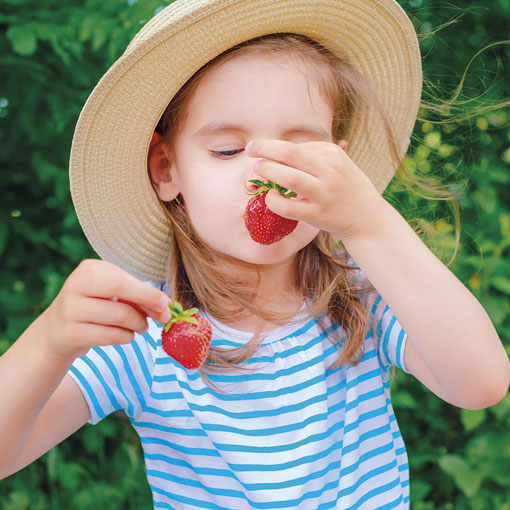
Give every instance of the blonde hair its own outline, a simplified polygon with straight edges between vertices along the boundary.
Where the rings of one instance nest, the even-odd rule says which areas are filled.
[[[160,143],[166,143],[170,147],[186,121],[187,107],[196,89],[212,68],[241,55],[268,54],[278,57],[297,58],[315,69],[313,75],[333,112],[331,131],[334,143],[343,138],[348,140],[352,119],[357,108],[364,102],[381,116],[395,167],[400,167],[396,141],[390,124],[369,84],[349,63],[309,38],[294,34],[272,34],[247,41],[228,50],[209,62],[192,76],[173,98],[160,120],[157,130],[162,136]],[[257,266],[238,260],[215,251],[202,240],[191,224],[181,195],[169,203],[162,203],[170,224],[172,238],[167,287],[169,294],[187,308],[197,306],[221,321],[241,318],[247,312],[274,324],[288,324],[295,318],[289,314],[277,314],[254,304],[257,288],[247,288],[244,276],[247,270],[259,275]],[[295,291],[308,305],[307,316],[317,319],[322,328],[327,328],[327,319],[341,326],[336,333],[331,333],[328,337],[339,349],[338,357],[331,368],[359,361],[363,351],[363,345],[369,326],[363,295],[375,289],[366,281],[359,281],[351,274],[359,268],[349,265],[346,253],[339,249],[336,241],[329,233],[321,231],[314,240],[298,252],[295,267],[294,281]],[[212,346],[204,367],[205,371],[220,371],[243,367],[242,363],[250,357],[261,343],[261,331],[256,331],[252,340],[242,347],[227,349]]]

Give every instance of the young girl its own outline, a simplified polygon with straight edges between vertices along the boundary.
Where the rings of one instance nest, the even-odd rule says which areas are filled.
[[[436,394],[454,405],[477,410],[497,403],[508,390],[509,360],[484,309],[452,273],[428,250],[400,215],[380,196],[407,149],[420,97],[420,57],[411,23],[394,1],[257,1],[176,1],[150,21],[94,90],[79,119],[71,157],[71,186],[76,210],[88,238],[104,260],[84,260],[69,277],[56,299],[0,360],[0,404],[0,477],[18,471],[88,422],[96,423],[115,410],[124,410],[141,438],[155,508],[212,509],[290,508],[309,509],[409,509],[409,478],[406,452],[390,402],[389,371],[394,365],[414,375]],[[186,369],[162,351],[161,332],[169,317],[170,296],[188,307],[197,306],[214,328],[208,359],[200,370]],[[290,200],[274,190],[267,194],[266,205],[280,216],[298,221],[295,231],[274,244],[262,245],[252,240],[242,218],[256,179],[275,182],[298,194]]]

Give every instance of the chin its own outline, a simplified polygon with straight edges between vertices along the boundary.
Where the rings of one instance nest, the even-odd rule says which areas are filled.
[[[242,255],[238,253],[236,256],[247,262],[259,265],[270,265],[283,262],[293,257],[313,239],[299,240],[291,236],[286,237],[275,243],[268,245],[262,245],[250,239],[248,247],[243,251]]]

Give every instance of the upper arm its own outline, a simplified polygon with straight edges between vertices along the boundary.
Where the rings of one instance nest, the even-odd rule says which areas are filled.
[[[414,347],[412,340],[408,337],[404,352],[404,356],[406,369],[432,392],[447,402],[448,400],[437,380]]]
[[[31,435],[25,447],[11,470],[12,473],[16,472],[32,462],[69,436],[90,420],[91,416],[88,405],[81,391],[75,381],[67,373],[58,387],[43,408],[36,421]]]

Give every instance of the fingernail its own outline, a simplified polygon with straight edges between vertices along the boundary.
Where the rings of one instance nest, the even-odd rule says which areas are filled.
[[[168,309],[168,306],[170,302],[170,298],[167,298],[169,297],[165,295],[161,297],[159,305],[159,310],[163,311],[164,310]]]
[[[251,146],[252,148],[253,141],[250,141],[246,146],[245,150],[247,153],[250,152]]]
[[[261,164],[262,160],[258,159],[260,160],[258,160],[254,163],[254,167],[253,167],[255,172],[257,172]]]
[[[161,319],[162,323],[166,324],[171,318],[171,314],[169,310],[168,309],[161,314]]]

